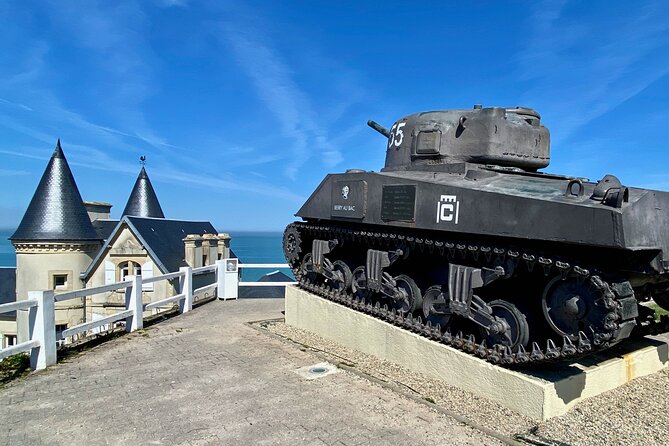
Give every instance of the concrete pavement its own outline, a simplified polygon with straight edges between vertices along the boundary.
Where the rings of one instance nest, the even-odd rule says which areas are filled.
[[[225,302],[217,301],[206,304],[189,313],[156,324],[143,331],[113,339],[57,365],[0,389],[0,445],[153,444],[157,445],[282,444],[335,445],[500,444],[496,440],[428,407],[344,370],[319,379],[306,380],[294,372],[298,368],[321,362],[321,358],[250,328],[244,322],[282,317],[283,299],[247,299]]]

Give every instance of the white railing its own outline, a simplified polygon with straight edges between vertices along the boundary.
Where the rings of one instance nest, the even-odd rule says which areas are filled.
[[[192,311],[194,296],[215,291],[218,298],[223,300],[238,299],[238,286],[282,286],[294,284],[297,282],[239,282],[239,268],[287,268],[288,264],[239,264],[237,259],[224,259],[218,261],[213,265],[195,268],[183,267],[177,272],[173,272],[144,279],[140,276],[129,276],[122,282],[57,294],[52,291],[32,291],[28,293],[28,299],[0,305],[0,314],[14,311],[29,310],[29,340],[5,349],[0,349],[0,360],[12,355],[23,352],[30,352],[32,369],[41,369],[57,362],[56,346],[58,341],[109,324],[125,320],[126,331],[130,332],[143,328],[144,312],[178,302],[180,314]],[[125,309],[107,317],[75,325],[64,330],[57,336],[55,326],[55,303],[118,290],[125,290]],[[142,285],[161,281],[179,279],[179,294],[145,304],[142,301]],[[216,274],[213,283],[193,289],[193,276],[211,273]]]
[[[29,310],[30,320],[34,320],[34,314],[38,308],[39,303],[29,295],[28,300],[24,300],[0,305],[0,314],[5,313],[22,310]],[[31,338],[29,341],[23,342],[4,349],[0,349],[0,359],[20,353],[28,351],[40,345],[38,340]]]

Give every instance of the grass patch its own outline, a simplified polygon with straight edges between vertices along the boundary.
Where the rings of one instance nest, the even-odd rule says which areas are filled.
[[[134,333],[143,337],[150,337],[150,336],[147,330],[143,328],[136,330]]]
[[[25,352],[6,358],[0,362],[0,387],[3,387],[7,383],[15,379],[22,377],[30,372],[30,358]]]
[[[655,320],[659,320],[661,316],[666,315],[664,316],[669,316],[669,311],[665,310],[655,303],[650,303],[652,304],[648,304],[649,308],[653,309],[655,313]]]

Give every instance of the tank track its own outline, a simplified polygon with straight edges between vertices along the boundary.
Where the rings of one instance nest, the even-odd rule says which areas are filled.
[[[533,252],[528,252],[496,246],[480,245],[440,237],[436,238],[418,237],[398,231],[367,230],[336,225],[295,222],[287,227],[284,236],[284,253],[301,288],[324,298],[387,322],[493,363],[508,367],[525,366],[574,358],[605,349],[628,337],[634,328],[635,336],[665,332],[669,327],[669,318],[663,318],[662,322],[646,321],[638,327],[635,316],[624,320],[621,315],[622,306],[634,298],[634,292],[628,281],[607,282],[589,269],[567,261],[563,258],[553,258]],[[604,317],[603,329],[596,331],[590,327],[590,334],[580,330],[577,341],[564,336],[559,346],[549,337],[546,341],[546,346],[543,350],[537,341],[530,340],[527,350],[521,346],[514,352],[509,347],[500,344],[487,346],[485,340],[478,341],[475,334],[453,333],[411,314],[403,314],[379,302],[373,303],[354,297],[350,289],[333,289],[326,283],[313,282],[302,272],[300,260],[310,248],[301,245],[301,239],[335,238],[343,243],[355,243],[361,246],[395,246],[399,243],[408,246],[413,253],[427,252],[442,256],[447,261],[468,262],[482,267],[493,266],[496,258],[509,259],[514,262],[524,262],[530,271],[535,267],[542,267],[545,275],[558,272],[565,277],[571,274],[588,281],[599,292],[607,312]]]

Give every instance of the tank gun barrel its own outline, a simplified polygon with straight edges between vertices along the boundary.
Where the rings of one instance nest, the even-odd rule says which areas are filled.
[[[387,138],[390,134],[389,130],[372,120],[368,120],[367,124],[373,129],[385,136]]]

